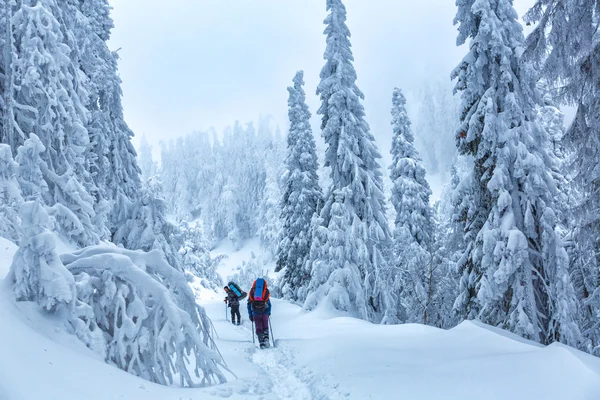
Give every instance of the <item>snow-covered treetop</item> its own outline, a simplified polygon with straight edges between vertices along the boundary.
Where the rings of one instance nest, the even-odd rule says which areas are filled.
[[[402,92],[399,88],[395,88],[393,92],[392,101],[392,122],[391,122],[393,130],[394,136],[392,147],[402,146],[405,142],[414,143],[414,138],[411,128],[410,130],[411,124],[406,108],[406,99]],[[392,154],[402,154],[403,157],[411,156],[415,153],[406,154],[406,150],[403,151],[397,147],[396,151],[392,150]]]
[[[390,176],[393,185],[391,201],[397,212],[395,224],[396,245],[400,247],[406,247],[408,243],[413,241],[426,248],[431,244],[432,230],[432,212],[429,202],[431,190],[425,176],[425,170],[421,163],[419,155],[414,146],[414,138],[411,128],[411,123],[406,108],[406,100],[401,90],[395,87],[392,98],[392,117],[393,139],[391,152],[393,159],[390,169]],[[402,239],[398,238],[404,228],[410,237]],[[400,252],[408,249],[399,249]]]

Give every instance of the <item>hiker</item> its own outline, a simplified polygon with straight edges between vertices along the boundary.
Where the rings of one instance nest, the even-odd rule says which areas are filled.
[[[269,347],[269,317],[271,313],[271,309],[270,294],[267,286],[267,282],[264,279],[260,278],[255,280],[248,294],[248,302],[247,307],[250,320],[254,322],[256,327],[256,333],[261,348]]]
[[[239,297],[227,286],[225,286],[224,289],[227,294],[227,296],[224,301],[231,309],[231,320],[232,324],[237,325],[241,325],[241,315],[239,309],[240,304],[239,303]],[[236,315],[237,317],[237,324],[236,321]]]

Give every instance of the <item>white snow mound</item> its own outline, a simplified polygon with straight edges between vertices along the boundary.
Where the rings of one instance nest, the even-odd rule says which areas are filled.
[[[308,313],[287,302],[274,300],[272,319],[277,348],[261,351],[252,344],[251,326],[242,302],[243,327],[233,326],[225,319],[229,316],[219,294],[209,295],[201,290],[198,296],[214,323],[219,338],[217,343],[225,359],[237,377],[229,376],[229,383],[206,389],[185,389],[160,386],[143,380],[106,364],[63,328],[62,319],[41,313],[36,305],[29,303],[15,303],[8,285],[1,285],[0,302],[0,358],[0,400],[81,400],[125,399],[130,400],[166,400],[223,398],[240,399],[361,399],[528,400],[600,400],[600,359],[559,344],[545,347],[524,340],[504,331],[475,322],[466,322],[449,331],[418,325],[379,326],[321,309]],[[0,279],[6,274],[17,246],[0,238]]]

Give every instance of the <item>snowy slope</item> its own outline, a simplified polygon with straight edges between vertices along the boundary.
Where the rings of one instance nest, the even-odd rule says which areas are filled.
[[[0,400],[73,400],[88,399],[167,400],[225,398],[238,399],[462,399],[499,399],[592,400],[600,398],[600,360],[560,345],[544,347],[516,338],[506,332],[468,321],[453,330],[445,331],[419,325],[379,326],[343,316],[322,308],[312,313],[306,313],[290,303],[275,300],[273,307],[273,332],[278,340],[278,348],[261,351],[253,347],[249,321],[245,320],[242,327],[232,326],[226,319],[226,310],[219,294],[201,292],[199,301],[205,305],[219,336],[217,343],[227,362],[237,377],[220,387],[201,389],[166,388],[144,381],[105,364],[63,329],[59,320],[40,314],[32,304],[16,304],[3,284],[0,299]],[[0,274],[6,273],[15,246],[0,239]]]
[[[220,255],[225,255],[228,257],[220,264],[218,271],[225,282],[229,276],[233,275],[237,272],[237,268],[242,266],[242,262],[247,262],[254,256],[259,256],[262,252],[259,239],[255,238],[246,241],[240,249],[236,249],[230,240],[226,239],[219,242],[211,252],[211,257],[216,257]]]

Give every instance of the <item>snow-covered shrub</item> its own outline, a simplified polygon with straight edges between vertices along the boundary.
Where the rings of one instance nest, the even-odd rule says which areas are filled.
[[[47,229],[49,217],[43,207],[37,202],[25,202],[21,208],[21,229],[22,237],[19,250],[15,254],[8,278],[14,285],[14,291],[18,301],[35,301],[48,311],[54,311],[61,306],[68,308],[73,304],[75,293],[74,279],[67,269],[65,268],[56,252],[54,236]]]
[[[133,205],[129,219],[119,226],[113,237],[113,243],[122,245],[128,249],[148,251],[158,249],[163,252],[169,264],[177,269],[181,269],[181,261],[177,252],[177,248],[173,242],[173,234],[177,232],[177,227],[166,219],[166,209],[162,184],[158,176],[154,176],[145,182],[137,202]]]
[[[222,279],[216,270],[218,266],[223,258],[219,257],[215,259],[211,259],[208,242],[205,237],[203,228],[201,223],[191,223],[183,222],[179,227],[174,239],[179,247],[179,255],[181,258],[183,269],[201,280],[201,284],[207,288],[220,290],[223,285]]]
[[[203,308],[196,304],[193,293],[183,274],[169,265],[160,251],[142,252],[107,246],[93,246],[62,257],[62,261],[75,278],[76,282],[78,305],[76,319],[72,324],[78,336],[91,348],[99,349],[97,330],[102,331],[105,341],[103,354],[108,362],[130,373],[163,385],[173,384],[175,379],[179,378],[181,386],[196,387],[226,382],[223,370],[227,369],[222,358],[217,350],[211,334],[211,324]]]
[[[16,177],[16,173],[18,165],[13,161],[11,150],[9,146],[4,144],[0,144],[0,236],[16,242],[19,240],[19,206],[23,202]]]

